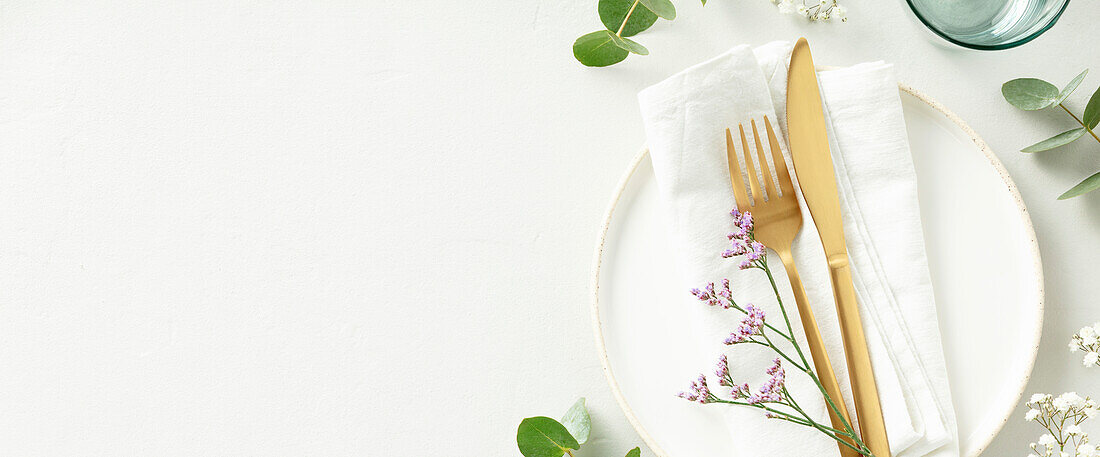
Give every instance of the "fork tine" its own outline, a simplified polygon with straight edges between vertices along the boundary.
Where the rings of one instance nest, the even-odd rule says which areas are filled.
[[[754,138],[754,141],[762,175],[767,193],[770,199],[780,197],[775,187],[773,175],[770,170],[761,142],[761,136],[759,135],[755,120],[751,120],[751,127]]]
[[[737,158],[730,130],[726,128],[727,152],[727,159],[731,181],[737,206],[742,211],[747,211],[751,205],[745,190],[745,186],[739,164]]]
[[[764,121],[769,141],[769,144],[773,158],[773,163],[775,166],[781,191],[783,196],[794,195],[794,191],[793,186],[788,168],[782,153],[778,139],[768,118],[764,115]]]
[[[742,146],[742,151],[745,161],[750,183],[750,188],[754,204],[755,205],[759,199],[759,203],[764,203],[766,197],[764,193],[761,189],[757,175],[757,171],[753,163],[746,136],[743,128],[743,124],[739,124],[740,137]]]

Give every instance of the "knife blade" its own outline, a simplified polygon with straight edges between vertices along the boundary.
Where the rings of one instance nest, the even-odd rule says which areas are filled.
[[[794,168],[798,182],[825,251],[833,289],[861,438],[876,457],[889,457],[890,451],[880,402],[852,281],[836,182],[817,77],[809,46],[805,38],[800,38],[793,48],[789,70],[787,101],[787,117],[788,139]]]

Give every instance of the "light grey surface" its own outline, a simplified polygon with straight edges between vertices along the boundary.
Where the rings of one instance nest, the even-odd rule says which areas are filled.
[[[679,17],[637,37],[653,54],[602,70],[582,68],[570,55],[572,39],[599,27],[594,1],[441,3],[412,0],[271,5],[220,2],[156,5],[115,2],[4,2],[0,13],[0,367],[0,450],[13,455],[515,455],[514,428],[525,415],[560,415],[579,396],[586,396],[596,425],[582,456],[617,455],[641,443],[612,400],[595,353],[588,308],[591,254],[608,196],[643,138],[635,92],[734,45],[808,36],[820,64],[843,65],[882,58],[896,63],[899,77],[958,112],[992,146],[1014,178],[1032,214],[1044,258],[1047,293],[1045,333],[1030,391],[1100,393],[1100,372],[1085,370],[1064,345],[1077,327],[1098,320],[1094,264],[1100,243],[1100,194],[1059,203],[1056,196],[1100,167],[1094,140],[1037,156],[1015,151],[1072,125],[1064,113],[1021,113],[1001,100],[999,85],[1014,76],[1040,76],[1061,84],[1100,60],[1092,39],[1100,11],[1094,0],[1075,0],[1055,29],[1022,48],[986,54],[938,45],[899,1],[851,0],[847,24],[810,24],[780,15],[766,0],[679,1]],[[1022,408],[985,455],[1022,454],[1039,429],[1022,421]],[[1079,110],[1100,80],[1099,67],[1069,104]]]

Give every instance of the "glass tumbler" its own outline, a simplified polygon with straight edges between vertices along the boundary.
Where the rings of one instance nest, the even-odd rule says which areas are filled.
[[[1070,0],[906,0],[918,19],[933,32],[948,41],[964,47],[982,50],[998,50],[1019,46],[1037,37],[1054,25],[1068,4]]]

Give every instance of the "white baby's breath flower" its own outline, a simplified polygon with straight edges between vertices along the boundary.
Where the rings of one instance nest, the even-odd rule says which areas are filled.
[[[832,20],[847,21],[846,9],[838,4],[837,0],[768,0],[777,6],[778,10],[781,14],[789,14],[801,16],[812,22],[824,22]]]
[[[1100,334],[1100,322],[1095,322],[1092,327],[1094,332],[1095,333]]]
[[[1040,415],[1040,411],[1036,409],[1030,409],[1025,415],[1025,419],[1028,421],[1034,421]]]
[[[842,21],[847,21],[847,10],[845,7],[837,5],[835,9],[835,13],[834,17]]]
[[[1050,434],[1044,434],[1039,438],[1038,442],[1040,445],[1048,447],[1054,446],[1056,444],[1056,440],[1054,436]]]
[[[1095,417],[1100,410],[1094,407],[1087,407],[1082,409],[1082,411],[1085,415],[1087,418],[1091,418]]]
[[[1083,358],[1082,364],[1086,367],[1092,367],[1097,365],[1098,360],[1100,360],[1100,355],[1096,352],[1087,352]]]
[[[780,13],[785,14],[793,14],[797,12],[797,8],[793,5],[795,4],[790,0],[781,0],[778,4],[778,8]]]
[[[1070,425],[1065,427],[1064,430],[1067,434],[1072,435],[1077,435],[1081,434],[1082,431],[1079,425],[1073,424],[1075,425]]]
[[[1067,392],[1063,393],[1061,397],[1065,399],[1068,403],[1070,407],[1075,408],[1085,407],[1085,399],[1077,394],[1076,392]]]
[[[1079,338],[1082,345],[1087,347],[1096,344],[1098,340],[1097,339],[1098,334],[1097,330],[1092,327],[1084,327],[1078,332],[1077,337]]]
[[[1049,396],[1046,394],[1036,393],[1031,396],[1030,401],[1032,403],[1038,403],[1044,401]]]
[[[1063,412],[1067,411],[1070,407],[1069,401],[1062,396],[1059,396],[1052,401],[1053,407],[1058,411]]]
[[[1079,344],[1077,339],[1072,339],[1067,345],[1068,348],[1070,352],[1077,352],[1079,349]]]
[[[1096,448],[1092,444],[1085,443],[1078,446],[1076,450],[1078,457],[1093,457],[1096,452]]]

